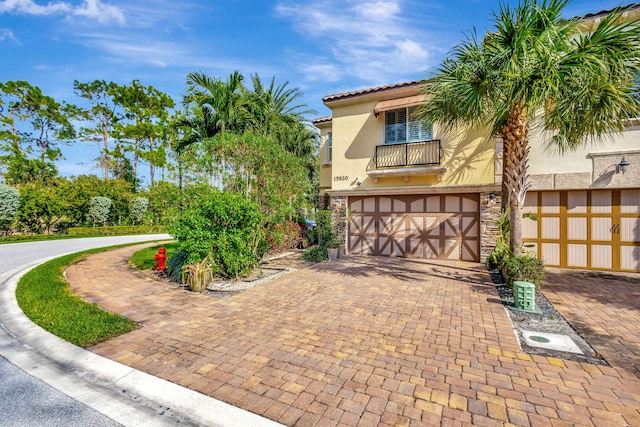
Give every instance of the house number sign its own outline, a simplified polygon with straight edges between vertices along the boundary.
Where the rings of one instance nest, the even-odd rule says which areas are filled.
[[[336,176],[332,179],[335,181],[348,181],[349,179],[349,177],[347,176]]]

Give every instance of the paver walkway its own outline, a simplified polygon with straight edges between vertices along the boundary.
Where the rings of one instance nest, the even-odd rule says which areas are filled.
[[[629,366],[600,366],[524,354],[520,350],[507,315],[482,265],[467,263],[446,263],[375,257],[349,257],[333,263],[322,263],[296,272],[224,300],[170,288],[129,269],[126,259],[135,249],[125,248],[92,256],[69,268],[66,274],[75,292],[84,298],[142,323],[145,327],[90,348],[94,352],[287,425],[306,426],[357,425],[563,425],[611,426],[640,425],[640,380]],[[630,325],[617,331],[637,338],[640,332],[640,313],[632,308],[626,315]],[[592,317],[606,319],[609,307],[594,303],[587,308]],[[579,299],[589,297],[573,291],[574,313],[582,309]],[[559,284],[554,295],[563,299]]]

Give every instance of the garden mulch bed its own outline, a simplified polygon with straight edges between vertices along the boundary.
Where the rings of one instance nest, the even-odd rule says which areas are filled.
[[[491,272],[492,280],[514,327],[514,331],[520,342],[523,351],[527,353],[554,357],[562,359],[601,365],[607,365],[606,361],[601,357],[597,353],[592,347],[564,318],[546,298],[543,291],[536,292],[535,302],[542,314],[526,312],[514,308],[514,296],[512,287],[505,284],[500,272]],[[580,354],[528,346],[521,334],[521,330],[549,333],[569,336],[585,354]]]

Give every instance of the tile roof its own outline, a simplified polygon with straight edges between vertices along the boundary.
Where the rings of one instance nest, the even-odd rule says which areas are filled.
[[[332,121],[332,117],[330,116],[326,116],[322,117],[316,118],[312,120],[312,124],[316,125],[321,124],[328,123]]]
[[[590,13],[580,17],[576,17],[573,19],[589,19],[601,16],[606,15],[612,12],[615,9],[611,9],[607,10],[602,10],[598,12]],[[620,10],[622,11],[626,11],[638,8],[640,8],[640,3],[631,3],[625,6],[620,6]]]
[[[420,85],[425,82],[422,80],[413,81],[393,84],[371,88],[369,88],[353,91],[340,93],[326,96],[322,98],[322,101],[326,103],[327,102],[334,101],[355,96],[379,92],[391,89]]]

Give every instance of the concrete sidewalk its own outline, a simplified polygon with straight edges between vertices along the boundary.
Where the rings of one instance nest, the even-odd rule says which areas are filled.
[[[175,289],[154,281],[128,267],[127,258],[136,248],[126,248],[92,256],[69,268],[66,274],[74,291],[86,299],[141,323],[145,327],[90,348],[97,354],[287,425],[467,425],[640,425],[640,383],[635,366],[612,357],[607,367],[521,353],[508,317],[487,274],[479,264],[449,263],[374,257],[353,257],[309,267],[224,300]],[[615,319],[621,305],[592,301],[590,294],[574,290],[553,278],[548,290],[560,312],[570,312],[586,324],[593,319]],[[639,294],[627,291],[623,328],[604,321],[590,327],[616,335],[619,342],[636,343],[640,332]],[[602,286],[600,280],[585,276],[579,285],[584,289]],[[639,356],[631,346],[614,354]],[[637,290],[639,285],[625,282],[618,289]]]

